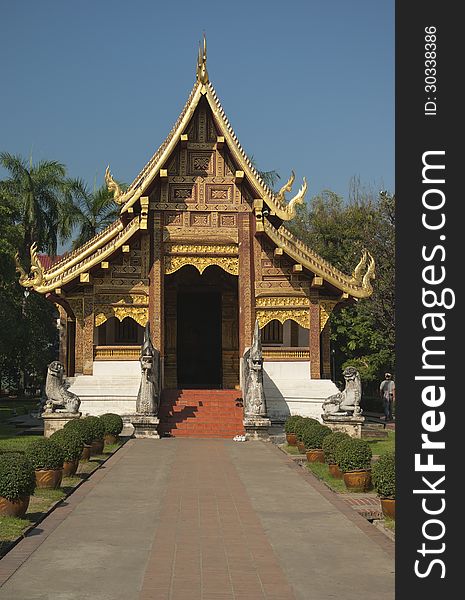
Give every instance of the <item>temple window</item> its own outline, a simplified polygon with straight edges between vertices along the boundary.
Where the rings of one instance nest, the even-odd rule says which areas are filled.
[[[115,342],[121,344],[130,344],[137,343],[137,323],[132,319],[126,316],[121,323],[118,319],[116,322],[115,333]]]
[[[262,344],[283,344],[283,326],[278,320],[274,320],[265,325],[262,331]]]

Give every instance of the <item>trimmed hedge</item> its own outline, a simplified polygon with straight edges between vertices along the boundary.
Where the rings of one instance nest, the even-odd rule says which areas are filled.
[[[106,413],[98,417],[104,426],[104,434],[110,434],[108,435],[118,436],[121,432],[123,428],[123,421],[120,415],[113,413]]]
[[[103,439],[105,432],[105,428],[103,423],[98,416],[88,416],[83,419],[83,422],[87,423],[92,434],[92,441],[99,440]]]
[[[294,433],[296,434],[298,441],[302,441],[303,432],[310,428],[321,425],[318,420],[309,417],[305,417],[296,423],[294,430],[295,429]]]
[[[64,461],[67,462],[74,461],[80,458],[83,450],[84,444],[80,433],[72,429],[60,429],[52,434],[50,438],[51,439],[59,444],[63,451],[65,456]]]
[[[36,487],[34,468],[30,461],[24,456],[20,454],[10,453],[0,454],[0,495],[10,501],[15,501],[23,498],[32,495]]]
[[[332,432],[324,438],[322,444],[322,448],[325,454],[325,462],[329,464],[336,464],[335,455],[335,451],[338,445],[344,440],[350,437],[347,433],[343,432]]]
[[[341,471],[346,472],[358,470],[369,469],[371,466],[372,451],[368,443],[364,440],[357,438],[350,438],[342,441],[335,449],[335,459]]]
[[[82,443],[86,445],[90,445],[93,440],[93,430],[85,419],[79,418],[81,419],[74,419],[65,424],[63,429],[67,431],[72,431],[77,433],[81,438]]]
[[[293,415],[289,417],[288,417],[284,425],[284,430],[286,434],[288,434],[295,433],[295,428],[298,422],[299,423],[303,418],[303,417],[299,415]]]
[[[372,474],[373,485],[378,495],[382,498],[387,498],[394,499],[396,492],[395,452],[391,452],[380,456],[377,462],[373,465]]]
[[[319,424],[318,426],[314,425],[311,425],[304,429],[302,433],[302,440],[305,446],[306,450],[321,449],[322,447],[322,443],[326,436],[331,435],[331,430],[329,427]]]
[[[59,444],[55,441],[48,438],[43,438],[35,441],[28,446],[25,450],[25,455],[31,463],[34,469],[40,470],[38,469],[52,470],[63,468],[65,453]]]

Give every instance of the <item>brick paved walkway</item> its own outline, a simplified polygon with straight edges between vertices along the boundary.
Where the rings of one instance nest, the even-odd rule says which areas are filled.
[[[78,500],[69,499],[68,505],[51,514],[52,526],[45,521],[0,562],[0,571],[7,580],[0,589],[0,599],[17,600],[251,600],[327,600],[331,598],[392,600],[394,596],[393,544],[343,502],[340,506],[311,475],[306,475],[273,445],[256,442],[241,444],[223,440],[166,439],[157,441],[133,439],[109,461],[107,466],[80,487]]]

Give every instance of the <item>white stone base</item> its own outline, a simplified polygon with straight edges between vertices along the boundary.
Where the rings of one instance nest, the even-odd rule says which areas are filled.
[[[361,438],[361,434],[362,426],[366,418],[360,415],[356,416],[331,414],[323,414],[322,417],[323,424],[329,427],[335,432],[341,432],[346,433],[352,437],[357,438]]]
[[[110,412],[122,415],[134,414],[136,410],[136,401],[141,379],[141,370],[139,361],[93,361],[93,375],[78,375],[72,381],[69,391],[77,394],[81,401],[80,410],[84,415],[100,415]]]
[[[269,418],[256,416],[258,417],[246,417],[243,421],[244,428],[246,433],[246,440],[262,440],[269,441],[269,435],[268,430],[271,425],[271,421]]]
[[[43,420],[44,426],[44,437],[48,438],[55,432],[63,428],[69,421],[80,418],[82,413],[80,412],[77,413],[59,412],[48,413],[44,412],[41,416]]]
[[[315,418],[321,422],[322,404],[325,399],[340,391],[331,380],[321,379],[310,379],[310,361],[289,362],[285,361],[264,361],[264,388],[268,415],[272,421],[284,421],[291,415],[298,415]]]
[[[135,415],[131,418],[131,422],[134,428],[134,434],[133,434],[135,438],[144,438],[159,439],[158,429],[159,421],[158,417],[154,415]]]

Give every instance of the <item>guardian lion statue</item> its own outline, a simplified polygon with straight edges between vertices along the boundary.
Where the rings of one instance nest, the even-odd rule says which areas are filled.
[[[324,414],[337,414],[346,415],[350,414],[356,416],[361,414],[360,402],[361,400],[361,381],[359,373],[355,367],[349,366],[343,371],[345,382],[345,387],[343,391],[329,397],[324,401],[322,406]]]
[[[49,364],[48,369],[45,388],[46,400],[44,409],[44,413],[63,412],[77,414],[81,402],[78,396],[68,390],[64,378],[64,365],[57,360]]]

